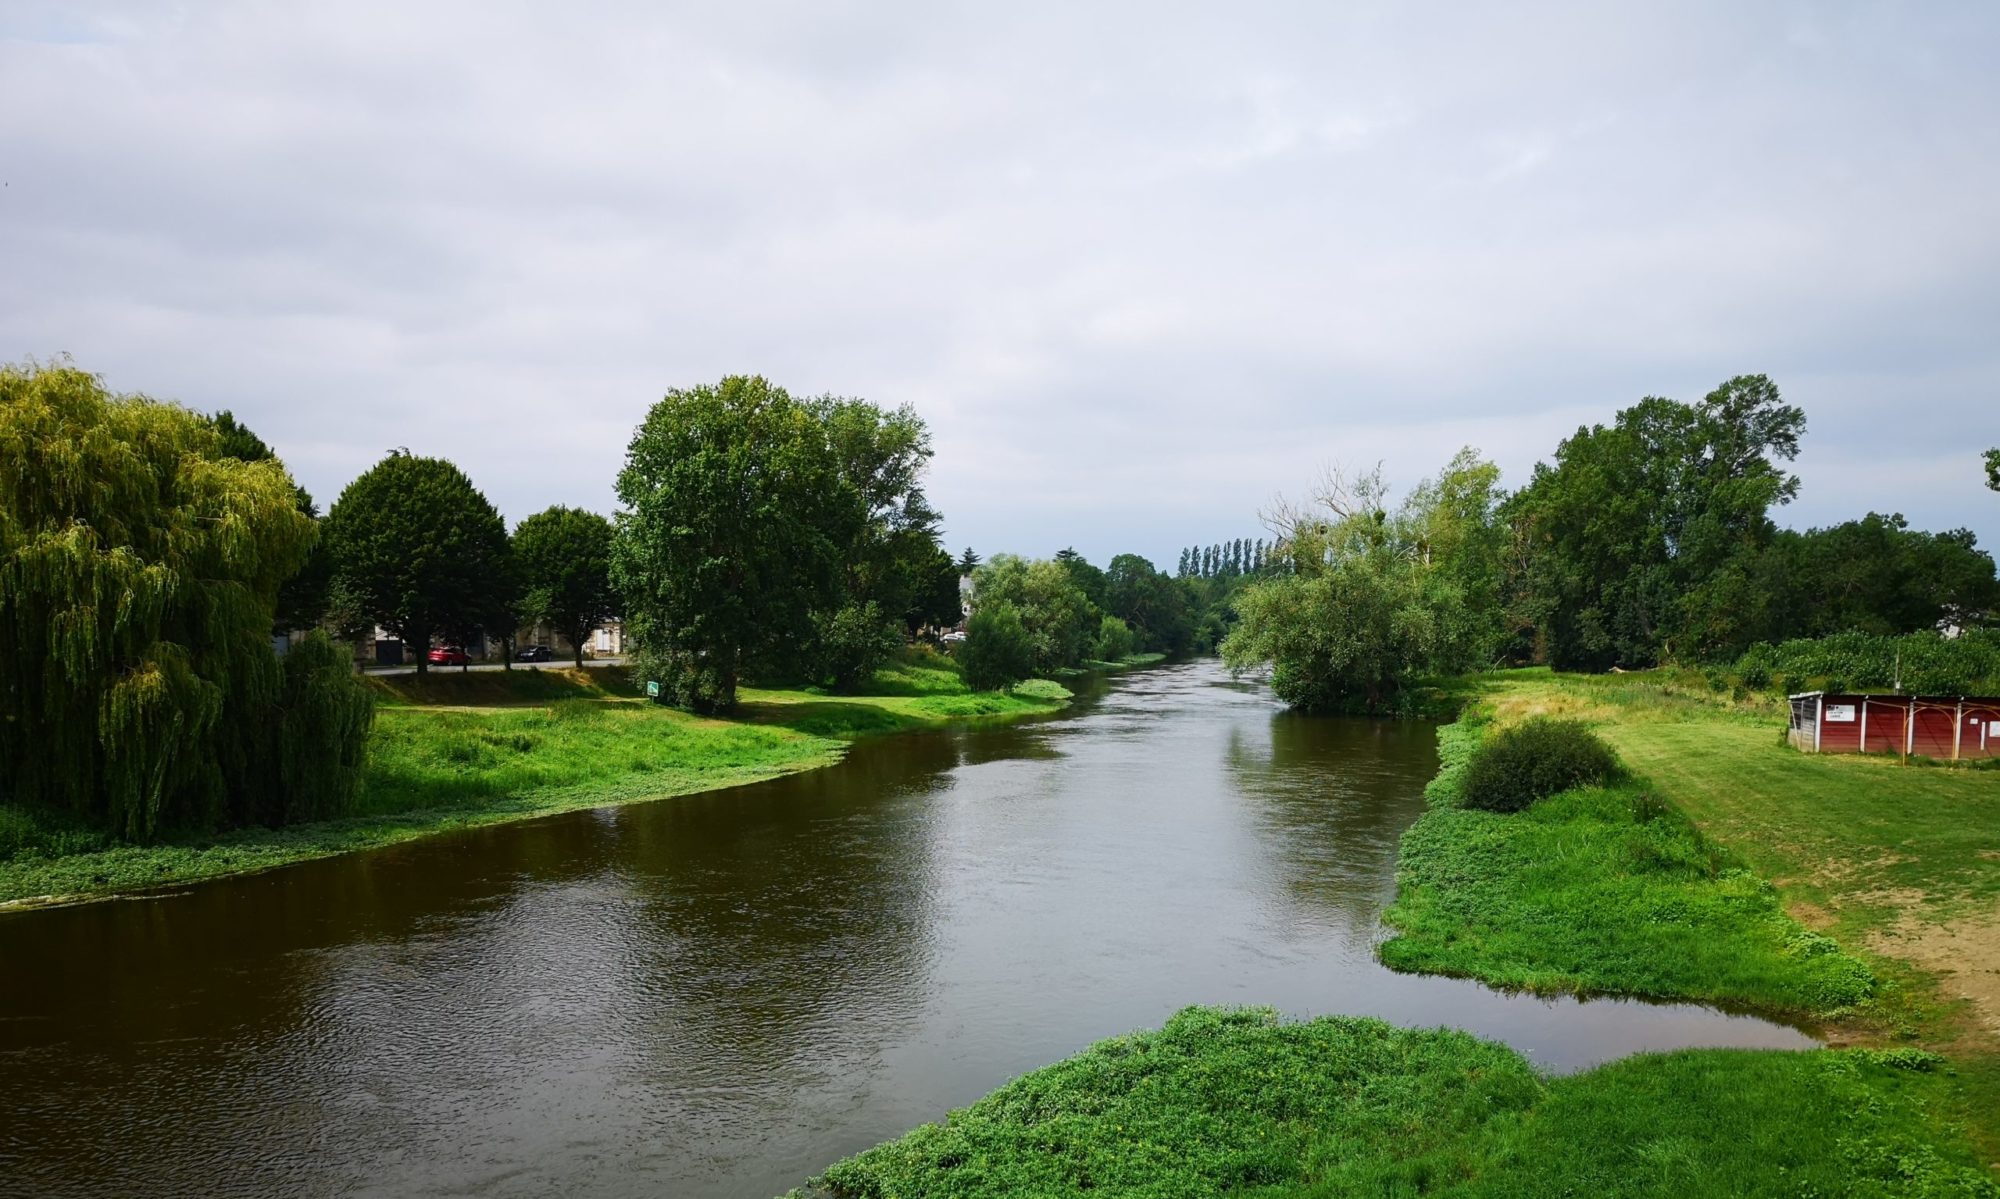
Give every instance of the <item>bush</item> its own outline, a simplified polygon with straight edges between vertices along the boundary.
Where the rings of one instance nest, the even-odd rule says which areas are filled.
[[[1581,786],[1603,783],[1617,775],[1615,754],[1581,721],[1535,718],[1489,736],[1470,757],[1459,785],[1462,806],[1500,812],[1519,812],[1539,799]]]
[[[1093,646],[1093,654],[1097,660],[1114,663],[1119,662],[1134,652],[1134,637],[1126,622],[1115,616],[1105,615],[1102,619]]]
[[[1028,677],[1033,671],[1034,645],[1017,609],[1005,602],[997,601],[979,607],[968,621],[967,638],[958,652],[967,685],[975,691],[999,690]]]
[[[900,625],[884,618],[877,604],[872,600],[862,604],[849,603],[832,612],[815,615],[814,622],[817,643],[815,656],[818,676],[837,694],[854,694],[882,667],[891,661],[904,644]]]

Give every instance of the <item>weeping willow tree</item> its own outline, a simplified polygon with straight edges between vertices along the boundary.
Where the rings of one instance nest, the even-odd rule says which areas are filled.
[[[276,459],[247,462],[229,456],[213,423],[181,407],[108,392],[95,376],[63,363],[0,366],[0,802],[67,809],[127,838],[147,839],[168,828],[209,828],[334,814],[353,795],[372,707],[340,651],[320,638],[282,664],[272,652],[270,634],[278,589],[305,564],[316,536],[314,522],[299,511],[292,482]]]

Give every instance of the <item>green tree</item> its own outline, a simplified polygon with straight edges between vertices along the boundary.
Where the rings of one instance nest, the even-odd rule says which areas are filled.
[[[901,638],[916,617],[926,620],[943,607],[938,577],[938,558],[951,562],[938,540],[939,515],[929,504],[922,481],[933,452],[927,428],[911,407],[885,410],[863,400],[826,398],[812,402],[810,409],[823,422],[842,477],[863,509],[842,552],[842,597],[837,611],[815,612],[816,636],[839,638],[841,648],[819,646],[817,661],[844,663],[835,687],[845,690],[859,685],[901,647]],[[854,622],[871,613],[879,626],[863,637]],[[864,653],[874,661],[864,663],[854,655]]]
[[[1414,680],[1433,673],[1458,673],[1487,663],[1498,640],[1496,469],[1466,449],[1437,478],[1421,483],[1395,512],[1387,512],[1379,473],[1348,482],[1336,476],[1319,492],[1315,509],[1279,511],[1279,549],[1294,569],[1249,581],[1233,598],[1240,621],[1222,643],[1223,658],[1235,670],[1270,664],[1274,691],[1286,702],[1303,709],[1379,711],[1392,705]]]
[[[1101,619],[1091,651],[1094,658],[1099,661],[1116,663],[1129,656],[1134,652],[1135,643],[1132,631],[1126,622],[1115,616],[1106,614]]]
[[[1186,588],[1153,567],[1150,561],[1138,555],[1124,554],[1114,557],[1107,568],[1106,611],[1128,623],[1141,649],[1177,655],[1188,652],[1193,646],[1194,621]]]
[[[280,631],[308,629],[318,624],[329,612],[332,566],[324,538],[316,535],[313,548],[301,568],[281,586],[276,604],[275,627]],[[229,410],[220,410],[208,420],[218,436],[220,454],[244,462],[276,461],[276,455],[262,439],[236,419]],[[303,487],[293,483],[297,510],[317,524],[321,516],[313,497]]]
[[[339,650],[309,637],[285,666],[272,653],[271,634],[279,589],[308,560],[317,527],[299,508],[294,484],[275,458],[235,458],[213,422],[177,406],[109,393],[96,377],[65,363],[0,367],[0,663],[0,797],[23,804],[68,810],[122,837],[145,839],[169,828],[211,828],[339,813],[353,796],[372,705]]]
[[[968,622],[967,638],[957,653],[967,685],[976,691],[1003,689],[1030,676],[1034,668],[1034,643],[1018,610],[1005,601],[996,600],[976,607]]]
[[[443,635],[466,644],[483,632],[512,632],[511,604],[516,594],[509,542],[503,519],[460,469],[447,461],[396,450],[347,486],[325,519],[325,530],[337,587],[364,617],[400,637],[422,674],[433,638]]]
[[[936,549],[921,579],[916,596],[904,615],[904,624],[911,637],[927,627],[949,628],[958,624],[964,617],[960,588],[961,563],[954,560],[947,551]]]
[[[626,629],[639,648],[642,668],[661,683],[665,699],[703,712],[732,709],[742,672],[761,663],[803,662],[816,631],[815,615],[837,610],[846,600],[842,560],[869,511],[838,460],[819,412],[759,377],[731,376],[716,384],[671,391],[652,408],[631,442],[616,488],[624,508],[612,549],[613,583],[625,606]]]
[[[1085,658],[1098,629],[1101,612],[1082,591],[1068,562],[1045,560],[1030,562],[1012,554],[997,554],[975,573],[974,606],[976,612],[992,603],[1008,604],[1017,614],[1033,645],[1035,669],[1044,672],[1079,665]]]
[[[1994,448],[1985,452],[1985,464],[1988,488],[1995,491],[2000,491],[2000,448]]]
[[[960,574],[969,576],[980,564],[983,559],[968,545],[957,560],[957,567]]]
[[[887,620],[873,601],[846,604],[830,612],[815,614],[815,674],[828,681],[835,693],[850,694],[858,691],[903,645],[902,634],[894,621]]]
[[[1724,383],[1695,405],[1652,396],[1618,413],[1612,425],[1580,428],[1506,505],[1523,553],[1512,587],[1518,611],[1536,626],[1550,664],[1566,669],[1604,669],[1614,665],[1645,666],[1670,656],[1697,658],[1745,644],[1746,570],[1776,530],[1768,510],[1795,497],[1799,480],[1777,464],[1795,458],[1806,418],[1764,376],[1740,376]]]
[[[590,633],[616,614],[616,602],[609,575],[613,528],[609,521],[594,512],[558,505],[522,520],[513,534],[512,551],[522,595],[520,615],[527,622],[546,622],[572,643],[575,665],[582,667],[584,646]]]
[[[1987,623],[2000,609],[2000,589],[1992,557],[1977,548],[1977,536],[1965,528],[1935,534],[1911,529],[1902,515],[1869,514],[1861,519],[1801,532],[1780,529],[1761,553],[1741,571],[1745,592],[1737,618],[1751,640],[1779,641],[1794,638],[1817,638],[1850,631],[1879,635],[1904,634],[1952,625],[1971,627]]]

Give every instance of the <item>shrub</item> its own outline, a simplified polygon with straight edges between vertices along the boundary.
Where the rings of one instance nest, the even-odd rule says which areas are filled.
[[[1114,663],[1119,662],[1134,652],[1134,637],[1126,622],[1115,616],[1105,615],[1102,619],[1093,646],[1093,653],[1097,660]]]
[[[836,693],[849,694],[856,692],[883,666],[892,660],[904,644],[899,624],[884,618],[877,604],[872,600],[862,604],[849,603],[832,612],[815,615],[814,622],[817,644],[817,673]]]
[[[997,690],[1028,677],[1034,665],[1034,644],[1018,612],[1011,604],[997,601],[979,607],[968,621],[967,638],[958,652],[966,683],[975,691]]]
[[[1517,812],[1545,797],[1578,787],[1605,782],[1617,774],[1617,761],[1611,750],[1583,722],[1537,717],[1489,736],[1470,757],[1460,783],[1460,801],[1463,806],[1499,812]]]

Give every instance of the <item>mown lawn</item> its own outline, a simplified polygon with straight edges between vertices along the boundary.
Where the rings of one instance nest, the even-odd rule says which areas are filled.
[[[834,1195],[844,1199],[1117,1196],[1346,1197],[1725,1196],[2000,1196],[1957,1122],[1956,1082],[1937,1056],[1917,1051],[1696,1051],[1634,1057],[1575,1077],[1545,1079],[1512,1050],[1453,1030],[1402,1030],[1374,1020],[1333,1017],[1286,1024],[1264,1010],[1185,1009],[1161,1030],[1108,1040],[1075,1057],[1018,1079],[962,1111],[834,1166],[796,1195]]]
[[[1782,711],[1768,701],[1720,696],[1667,673],[1582,677],[1521,670],[1487,679],[1469,721],[1442,731],[1445,766],[1432,788],[1433,806],[1405,836],[1397,899],[1386,918],[1400,935],[1382,945],[1382,959],[1395,968],[1466,975],[1503,985],[1704,1000],[1810,1018],[1836,1042],[1923,1046],[1952,1055],[1956,1101],[1983,1153],[2000,1160],[2000,772],[1798,752],[1781,743]],[[1616,749],[1632,777],[1619,784],[1556,796],[1512,817],[1455,808],[1454,772],[1485,721],[1507,724],[1538,714],[1586,719]]]

